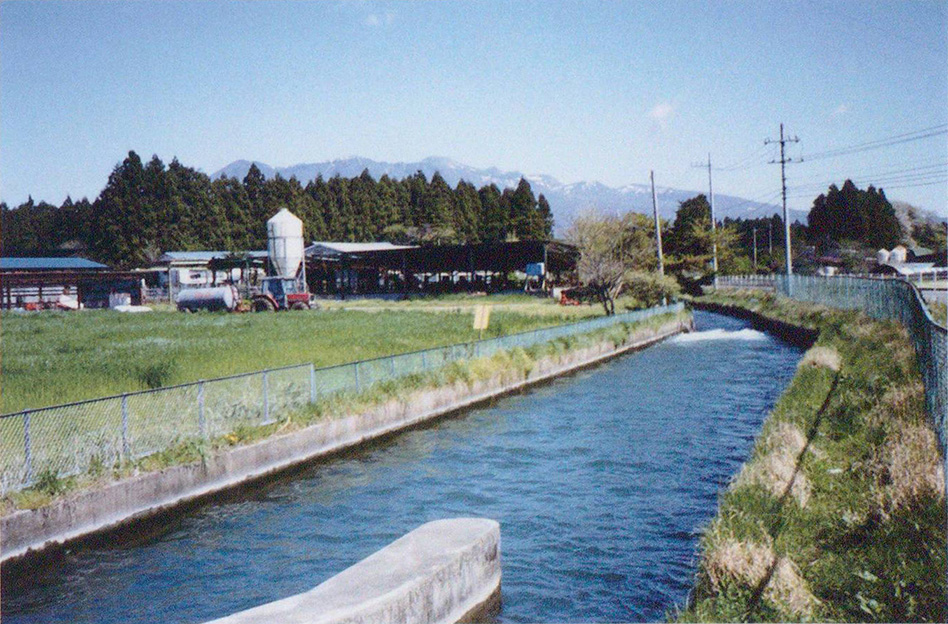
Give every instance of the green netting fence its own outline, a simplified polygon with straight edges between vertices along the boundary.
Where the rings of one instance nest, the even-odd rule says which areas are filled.
[[[935,426],[944,455],[948,445],[948,382],[945,375],[948,362],[947,329],[935,321],[917,288],[905,280],[838,276],[830,277],[800,276],[775,276],[775,288],[778,293],[796,300],[820,304],[832,307],[861,310],[870,317],[881,320],[896,320],[905,326],[915,349],[916,357],[925,388],[926,409]]]
[[[23,489],[45,479],[67,477],[144,458],[190,440],[208,439],[226,435],[241,427],[269,425],[291,411],[341,393],[360,393],[377,383],[435,369],[459,360],[488,357],[499,351],[529,347],[563,337],[584,334],[621,323],[636,323],[657,315],[681,312],[683,303],[673,304],[482,340],[320,368],[311,363],[264,370],[232,376],[7,414],[0,416],[0,495]]]

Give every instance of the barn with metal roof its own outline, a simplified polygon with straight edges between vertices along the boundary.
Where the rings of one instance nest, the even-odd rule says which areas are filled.
[[[83,258],[57,257],[0,257],[0,307],[5,309],[20,308],[29,309],[95,307],[109,307],[111,301],[118,299],[139,306],[143,299],[142,274],[138,272],[113,271],[106,265]]]

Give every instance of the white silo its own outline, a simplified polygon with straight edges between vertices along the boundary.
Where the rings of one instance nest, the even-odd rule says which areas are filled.
[[[278,213],[269,219],[267,223],[268,241],[268,256],[274,274],[286,278],[295,278],[304,257],[303,225],[301,220],[284,207]]]
[[[876,258],[877,264],[881,265],[886,264],[889,262],[891,254],[888,250],[884,249],[879,249],[876,253]]]

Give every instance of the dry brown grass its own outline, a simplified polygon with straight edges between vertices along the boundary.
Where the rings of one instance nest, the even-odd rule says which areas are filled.
[[[876,456],[872,470],[877,479],[876,498],[879,510],[885,518],[898,510],[912,507],[915,502],[930,496],[945,499],[945,483],[944,468],[939,458],[936,433],[926,424],[909,423],[896,421],[892,432]]]
[[[924,386],[920,380],[915,380],[910,383],[897,385],[889,387],[879,401],[867,415],[867,425],[875,427],[883,427],[896,421],[919,423],[923,422],[924,402]]]
[[[795,563],[788,558],[783,557],[778,560],[770,581],[764,593],[764,597],[775,604],[782,605],[787,611],[802,617],[811,617],[819,603],[818,599],[813,595]]]
[[[727,536],[718,542],[706,554],[703,568],[716,593],[723,591],[728,583],[739,583],[755,590],[767,579],[767,584],[763,592],[763,598],[791,613],[804,618],[811,617],[819,601],[813,596],[795,564],[789,558],[776,556],[769,538],[763,543],[743,542]]]
[[[820,346],[810,348],[799,363],[798,368],[804,368],[808,366],[817,367],[824,367],[836,372],[840,371],[841,363],[841,358],[836,349]]]
[[[748,484],[759,484],[776,497],[782,497],[788,492],[801,508],[806,506],[810,496],[810,484],[805,475],[797,467],[800,456],[806,446],[806,439],[800,429],[789,423],[779,423],[770,430],[763,441],[762,452],[756,457],[744,465],[735,483],[736,487]]]

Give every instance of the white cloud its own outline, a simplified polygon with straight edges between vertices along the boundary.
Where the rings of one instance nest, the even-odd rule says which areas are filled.
[[[849,107],[845,104],[840,104],[837,108],[832,111],[831,116],[835,117],[847,114],[849,111]]]
[[[675,108],[670,104],[666,102],[658,104],[651,109],[648,116],[660,123],[666,122],[675,114]]]
[[[366,16],[363,22],[366,26],[375,27],[384,25],[386,26],[391,25],[394,19],[394,14],[390,12],[387,12],[383,14],[372,13]]]

